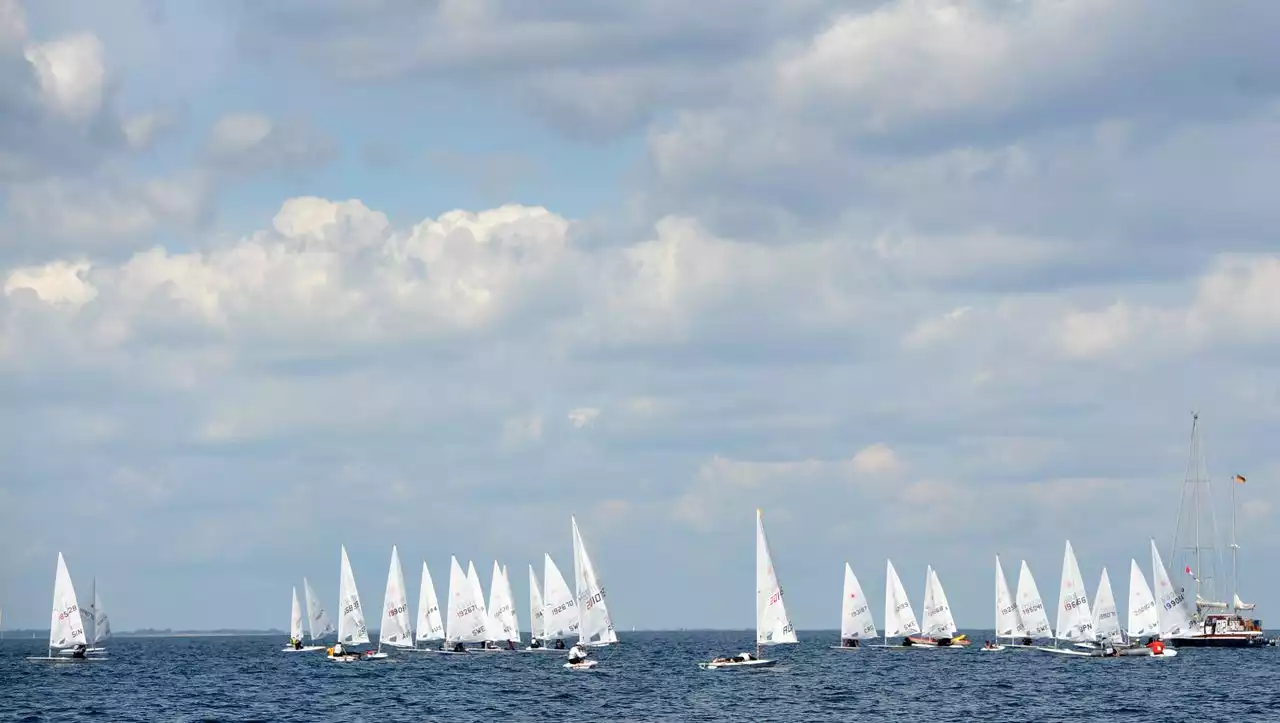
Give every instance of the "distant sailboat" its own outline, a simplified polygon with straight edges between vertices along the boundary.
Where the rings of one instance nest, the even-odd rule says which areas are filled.
[[[425,560],[422,566],[416,636],[416,643],[424,643],[429,644],[437,640],[443,641],[445,637],[444,626],[433,581]],[[425,650],[435,650],[433,647]],[[422,650],[415,647],[414,650]]]
[[[508,641],[518,645],[521,643],[521,633],[518,618],[517,606],[515,602],[515,596],[512,587],[507,567],[503,564],[502,571],[503,581],[506,593],[506,597],[510,604],[510,608],[506,619],[509,636]]]
[[[724,669],[749,669],[773,667],[778,661],[760,658],[762,646],[799,643],[796,634],[785,608],[783,589],[776,574],[763,525],[761,509],[757,509],[756,528],[756,650],[754,657],[749,653],[743,653],[736,656],[718,658],[710,662],[699,663],[699,667],[709,670]]]
[[[1025,630],[1025,637],[1015,643],[1011,643],[1008,647],[1012,649],[1035,649],[1033,644],[1036,639],[1052,638],[1052,630],[1042,598],[1028,564],[1022,560],[1016,596],[1019,614]]]
[[[1131,641],[1139,641],[1143,638],[1160,635],[1159,620],[1156,602],[1151,590],[1136,561],[1131,559],[1130,593],[1126,631]]]
[[[543,622],[546,641],[556,640],[555,645],[548,645],[554,649],[563,649],[565,638],[577,635],[580,622],[575,598],[565,579],[549,554],[544,554],[544,588],[543,601],[545,613]]]
[[[306,652],[324,650],[323,646],[312,645],[308,646],[302,645],[304,633],[304,620],[303,613],[295,586],[292,590],[292,598],[290,624],[290,639],[297,642],[285,647],[282,652]]]
[[[982,648],[986,651],[1000,651],[1005,649],[1005,645],[1000,643],[1001,638],[1008,638],[1011,644],[1015,639],[1025,636],[1026,629],[1021,617],[1018,603],[1010,591],[1002,567],[998,553],[995,559],[995,642]]]
[[[470,652],[494,652],[498,650],[491,637],[495,633],[495,629],[500,629],[500,624],[494,620],[485,603],[485,599],[481,583],[472,560],[468,562],[467,579],[472,591],[474,602],[479,606],[486,622],[486,632],[480,647],[471,649]]]
[[[873,639],[877,632],[868,603],[858,580],[847,562],[844,568],[844,580],[842,600],[840,638],[841,644],[831,648],[841,650],[857,650],[862,639]]]
[[[1104,567],[1102,571],[1094,606],[1093,611],[1093,625],[1098,638],[1101,643],[1116,646],[1124,643],[1124,636],[1119,623],[1117,606],[1106,568]]]
[[[933,648],[958,648],[970,646],[970,642],[965,635],[959,634],[943,588],[935,570],[929,565],[926,572],[926,585],[924,597],[924,615],[921,625],[923,629],[921,634],[908,637],[903,644]]]
[[[397,549],[393,544],[391,559],[384,597],[377,652],[368,656],[372,659],[386,658],[387,654],[383,652],[383,647],[412,648],[414,644],[403,572]]]
[[[48,655],[27,657],[28,661],[58,662],[106,660],[106,656],[89,656],[55,655],[54,652],[81,646],[87,649],[88,641],[85,631],[84,621],[71,578],[61,553],[59,551],[56,568]]]
[[[553,649],[548,646],[548,639],[546,621],[547,608],[544,603],[541,585],[537,577],[533,565],[529,565],[530,606],[531,636],[529,647],[524,648],[524,652],[545,652]]]
[[[313,645],[323,637],[335,632],[334,624],[327,614],[308,580],[304,576],[304,590],[308,619],[308,629],[311,641]]]
[[[1058,647],[1058,641],[1077,643],[1094,643],[1097,638],[1090,610],[1087,594],[1075,555],[1069,541],[1067,541],[1064,553],[1054,646],[1040,648],[1047,652],[1065,655],[1092,656],[1093,652],[1075,647]]]
[[[490,622],[486,642],[495,644],[502,643],[512,644],[519,639],[518,633],[513,629],[512,616],[514,609],[514,601],[510,599],[509,588],[502,568],[496,560],[491,575],[491,585],[488,609]]]
[[[906,592],[891,560],[887,560],[885,600],[885,624],[882,647],[891,647],[895,648],[908,647],[903,645],[889,645],[889,638],[912,635],[918,633],[920,628]]]
[[[484,643],[487,631],[487,615],[480,599],[476,594],[472,579],[463,572],[456,557],[451,557],[451,562],[447,625],[444,651],[448,653],[465,652],[464,643]]]

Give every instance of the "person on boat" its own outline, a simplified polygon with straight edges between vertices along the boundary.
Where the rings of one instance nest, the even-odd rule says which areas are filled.
[[[989,650],[993,648],[993,646],[990,640],[986,640],[985,642],[984,640],[984,649],[985,649]]]
[[[87,656],[86,651],[88,650],[84,644],[76,644],[72,650],[71,657],[81,659],[85,659]]]
[[[588,652],[577,643],[568,651],[568,662],[571,664],[578,664],[584,662],[588,656]]]
[[[507,644],[507,649],[512,651],[516,650],[516,646],[514,641],[508,639]]]
[[[1033,646],[1033,639],[1030,637],[1024,637],[1021,641],[1021,645],[1026,646]]]
[[[565,649],[565,641],[561,638],[556,641],[554,648],[560,650]]]
[[[841,643],[842,647],[848,648],[859,647],[859,641],[855,638],[844,638]]]
[[[466,653],[466,648],[462,642],[455,642],[452,649],[452,652],[459,653]]]
[[[1146,645],[1153,656],[1158,656],[1163,655],[1165,647],[1163,641],[1157,639],[1153,639]]]
[[[748,652],[744,652],[738,655],[736,659],[740,662],[748,662],[756,659],[753,654]]]
[[[345,650],[341,642],[339,641],[334,644],[332,651],[332,655],[335,657],[340,657],[345,655]]]
[[[543,647],[541,641],[535,638],[530,639],[529,649],[539,649]]]
[[[293,642],[293,646],[295,650],[301,650],[303,646],[303,642],[302,642],[301,638],[295,638]]]

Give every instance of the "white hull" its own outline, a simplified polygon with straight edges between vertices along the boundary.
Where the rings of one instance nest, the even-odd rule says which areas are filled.
[[[290,653],[297,652],[310,652],[326,650],[326,646],[304,646],[301,648],[285,647],[282,652]]]
[[[592,660],[588,660],[578,663],[564,663],[562,667],[571,670],[583,671],[592,669],[598,665],[598,661]]]
[[[752,660],[748,661],[741,661],[718,663],[712,662],[698,663],[700,668],[706,670],[735,669],[750,669],[771,667],[777,664],[777,660]]]
[[[519,652],[526,653],[553,653],[566,654],[567,650],[559,650],[552,648],[527,648],[520,649]]]
[[[37,662],[45,662],[68,663],[80,662],[103,661],[108,659],[105,655],[100,655],[92,657],[80,658],[76,658],[69,655],[57,655],[53,656],[32,656],[26,657],[26,661]]]
[[[388,654],[380,652],[375,652],[364,657],[368,660],[379,660],[388,658]]]
[[[983,652],[1001,652],[1005,650],[1005,646],[1001,645],[999,645],[992,647],[985,647],[979,648]]]
[[[875,647],[869,645],[865,646],[861,645],[852,647],[834,645],[828,647],[833,650],[848,651],[856,651],[860,650],[864,647]]]
[[[1053,654],[1081,657],[1094,657],[1094,654],[1089,651],[1075,648],[1040,647],[1039,650]]]

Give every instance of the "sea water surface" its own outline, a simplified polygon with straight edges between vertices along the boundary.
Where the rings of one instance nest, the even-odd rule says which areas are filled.
[[[701,671],[696,664],[712,657],[753,649],[753,632],[620,632],[620,645],[598,652],[599,666],[589,673],[564,670],[562,654],[501,653],[454,656],[393,652],[389,660],[344,664],[327,662],[323,652],[283,653],[283,637],[116,638],[108,642],[110,660],[98,663],[57,664],[27,662],[23,656],[44,654],[44,640],[0,640],[0,721],[41,721],[429,721],[573,720],[578,721],[802,721],[806,723],[859,720],[926,721],[1251,721],[1280,720],[1280,648],[1241,650],[1183,649],[1177,658],[1088,659],[1022,651],[982,652],[983,631],[970,632],[974,647],[966,650],[830,650],[835,631],[801,633],[801,645],[765,649],[781,661],[776,668],[752,671]]]

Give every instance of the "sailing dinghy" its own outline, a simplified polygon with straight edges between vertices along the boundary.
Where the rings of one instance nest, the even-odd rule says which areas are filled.
[[[523,648],[522,652],[557,652],[547,645],[548,639],[546,623],[547,608],[544,604],[541,586],[532,565],[529,565],[531,639],[528,647]]]
[[[397,547],[393,545],[391,560],[385,592],[379,631],[379,640],[377,652],[368,654],[367,659],[382,659],[387,657],[387,653],[383,652],[383,645],[398,648],[410,648],[414,645],[402,567],[399,560]]]
[[[341,560],[337,636],[338,640],[334,647],[328,650],[327,659],[338,662],[352,662],[366,659],[366,654],[356,651],[346,650],[347,646],[369,645],[370,641],[364,616],[354,577],[344,544],[341,548]]]
[[[922,622],[923,634],[908,636],[903,645],[933,648],[961,648],[969,646],[971,642],[964,634],[959,634],[943,588],[935,570],[929,565],[926,572],[926,586],[924,598],[924,614]]]
[[[1034,643],[1036,639],[1052,637],[1052,631],[1041,595],[1027,563],[1022,560],[1016,596],[1019,615],[1024,628],[1024,637],[1016,642],[1011,642],[1004,647],[1014,650],[1036,650]]]
[[[415,643],[427,643],[427,648],[411,647],[405,649],[410,650],[428,652],[440,652],[440,648],[429,646],[433,641],[443,641],[445,637],[444,626],[433,581],[427,565],[424,560],[422,567]]]
[[[463,572],[455,555],[451,560],[448,612],[448,621],[444,646],[442,652],[449,654],[469,652],[464,643],[483,643],[486,637],[487,627],[487,618],[482,601],[476,594],[473,579]]]
[[[1018,604],[1009,590],[998,553],[995,560],[995,643],[983,646],[982,651],[994,652],[1005,650],[1005,646],[1000,643],[1000,638],[1009,638],[1011,643],[1015,639],[1025,637],[1026,629],[1021,618]]]
[[[549,648],[560,653],[565,649],[564,642],[565,637],[577,636],[580,623],[575,597],[557,566],[549,554],[544,554],[544,584],[543,603],[545,612],[543,624],[546,641],[557,641]]]
[[[514,602],[510,594],[510,587],[506,579],[504,569],[496,560],[492,568],[490,594],[488,607],[490,623],[487,627],[486,647],[492,645],[493,649],[515,649],[515,643],[519,641],[518,630],[515,631]]]
[[[855,650],[859,648],[863,639],[874,639],[877,631],[865,596],[859,582],[846,561],[844,572],[844,587],[842,599],[840,645],[830,647],[837,650]]]
[[[319,601],[319,597],[310,585],[308,580],[304,576],[304,595],[306,599],[306,604],[308,620],[308,631],[313,645],[323,637],[335,632],[334,624]],[[318,649],[324,649],[320,646],[314,646]]]
[[[799,641],[785,608],[783,590],[775,571],[762,520],[762,511],[757,508],[756,533],[756,654],[742,653],[736,656],[717,658],[710,662],[698,663],[699,667],[705,670],[734,669],[752,669],[776,666],[777,660],[760,658],[762,645],[795,644]]]
[[[918,633],[920,628],[904,587],[891,560],[887,560],[886,575],[885,610],[885,627],[883,633],[883,643],[875,647],[899,649],[912,646],[900,645],[890,645],[889,639]]]
[[[571,515],[572,536],[575,570],[575,602],[579,617],[577,632],[579,645],[587,647],[603,647],[619,642],[606,603],[606,591],[597,574],[576,521],[576,517]],[[563,667],[572,670],[590,670],[596,666],[597,661],[587,659],[577,662],[566,662]]]
[[[290,624],[290,640],[295,643],[285,647],[282,652],[310,652],[324,649],[324,647],[315,645],[307,646],[302,645],[303,635],[303,612],[297,595],[296,586],[292,590],[292,600]]]
[[[493,618],[485,605],[485,600],[481,583],[472,560],[468,562],[467,579],[472,591],[474,603],[479,607],[486,622],[485,628],[486,632],[485,637],[480,641],[481,645],[475,648],[470,648],[467,652],[497,652],[499,649],[490,638],[498,624]]]
[[[85,631],[84,619],[75,593],[73,584],[61,552],[59,551],[55,576],[50,635],[47,656],[28,656],[27,661],[40,662],[61,662],[98,661],[107,659],[105,655],[83,656],[68,654],[55,655],[55,651],[80,647],[88,648],[88,641]]]
[[[1159,616],[1155,599],[1136,561],[1131,559],[1130,591],[1126,632],[1131,642],[1136,642],[1145,637],[1151,637],[1160,635]]]

